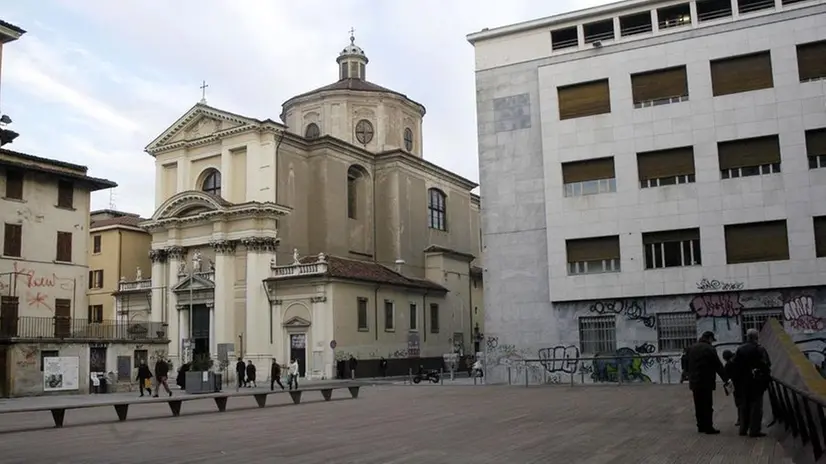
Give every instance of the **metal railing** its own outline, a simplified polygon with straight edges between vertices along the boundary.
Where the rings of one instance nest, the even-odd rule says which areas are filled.
[[[122,292],[124,291],[137,290],[151,289],[151,279],[142,279],[131,281],[121,280],[118,285],[118,290]]]
[[[778,379],[772,377],[768,387],[768,393],[772,410],[773,420],[770,426],[776,422],[782,424],[788,432],[804,446],[811,445],[815,462],[823,456],[826,445],[826,414],[824,410],[826,406],[826,401]]]
[[[72,318],[54,317],[22,317],[12,318],[5,316],[0,318],[0,339],[20,338],[27,339],[83,339],[87,340],[132,341],[168,340],[167,328],[163,322],[125,322],[112,320],[92,321]]]

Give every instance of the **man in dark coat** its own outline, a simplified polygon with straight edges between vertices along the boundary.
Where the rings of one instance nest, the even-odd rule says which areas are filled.
[[[239,390],[242,386],[246,386],[246,366],[242,358],[239,358],[236,364],[237,385],[236,389]]]
[[[762,431],[763,402],[764,393],[768,387],[770,376],[770,361],[769,356],[765,348],[758,344],[759,332],[755,329],[749,329],[746,334],[746,342],[737,349],[733,362],[733,369],[735,376],[734,382],[735,390],[740,392],[741,400],[738,410],[740,419],[739,432],[740,436],[761,437],[766,436]]]
[[[158,397],[160,392],[162,386],[170,397],[172,393],[168,385],[168,381],[169,365],[163,358],[159,358],[155,366],[155,373],[157,385],[154,397]]]
[[[718,374],[724,382],[728,383],[728,378],[716,350],[712,344],[716,339],[713,332],[706,331],[701,336],[697,343],[691,346],[687,354],[688,379],[690,388],[693,394],[697,429],[699,433],[712,434],[718,434],[721,432],[713,426],[713,393],[716,388],[716,378]]]
[[[283,391],[284,387],[281,381],[281,377],[282,373],[281,367],[275,358],[273,358],[271,368],[271,375],[270,373],[271,381],[271,391],[273,390],[276,383],[280,386]]]
[[[137,380],[139,384],[140,396],[144,397],[144,390],[146,390],[150,396],[152,394],[150,380],[152,378],[152,374],[150,370],[145,361],[146,360],[141,360],[137,372]]]

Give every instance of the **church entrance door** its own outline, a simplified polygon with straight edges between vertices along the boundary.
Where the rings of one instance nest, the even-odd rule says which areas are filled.
[[[203,304],[193,305],[192,324],[192,352],[193,356],[210,355],[210,309]]]
[[[306,333],[300,333],[298,334],[290,334],[290,359],[297,359],[299,366],[299,375],[304,378],[306,374]]]

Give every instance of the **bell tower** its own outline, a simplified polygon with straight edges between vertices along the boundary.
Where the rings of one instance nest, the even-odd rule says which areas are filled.
[[[339,80],[352,79],[366,80],[366,66],[369,61],[364,52],[359,46],[355,45],[354,29],[350,29],[350,44],[344,48],[337,59],[339,66]]]

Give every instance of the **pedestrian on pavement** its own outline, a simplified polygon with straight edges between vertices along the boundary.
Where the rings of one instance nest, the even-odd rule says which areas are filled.
[[[245,378],[246,372],[246,366],[242,358],[238,358],[236,365],[236,369],[237,383],[236,391],[240,390],[241,387],[246,386],[246,382]]]
[[[762,431],[763,401],[764,395],[769,383],[771,372],[771,362],[768,353],[763,346],[759,345],[759,332],[752,328],[746,332],[746,342],[738,348],[734,356],[736,378],[735,383],[735,390],[740,389],[742,393],[742,399],[738,410],[740,419],[739,436],[760,437],[767,436]]]
[[[710,434],[718,434],[721,432],[713,426],[713,393],[716,388],[716,379],[718,375],[727,385],[729,380],[715,347],[711,344],[716,341],[714,333],[706,330],[701,336],[697,343],[691,346],[687,354],[687,362],[689,386],[693,394],[697,429],[699,433]]]
[[[279,385],[282,390],[284,390],[284,387],[281,381],[281,373],[282,375],[281,367],[275,358],[272,359],[271,372],[270,376],[271,378],[271,391],[273,391],[276,383]]]
[[[144,397],[144,391],[145,389],[150,396],[152,394],[151,387],[151,382],[152,374],[149,368],[146,363],[146,361],[142,359],[138,368],[137,375],[137,379],[136,379],[139,384],[140,397]]]
[[[733,384],[733,392],[732,394],[737,412],[737,419],[735,426],[739,427],[741,423],[741,419],[740,408],[742,400],[742,386],[738,380],[735,370],[734,356],[734,352],[728,350],[724,350],[722,356],[725,363],[724,367],[727,375]]]
[[[156,389],[154,397],[158,397],[160,392],[161,387],[163,387],[170,397],[173,395],[168,385],[168,381],[169,365],[161,356],[156,363],[155,367],[156,385]]]
[[[383,357],[381,357],[379,365],[380,371],[382,377],[386,377],[388,364],[387,360]]]
[[[349,359],[349,366],[351,377],[351,379],[355,379],[356,375],[356,370],[358,363],[357,359],[352,355],[351,355]]]
[[[288,379],[289,389],[293,391],[293,385],[297,391],[298,387],[299,389],[298,378],[300,373],[299,370],[299,365],[296,358],[291,360],[289,366],[288,375],[289,375]]]
[[[680,383],[683,383],[688,380],[688,355],[689,347],[685,347],[682,354],[681,359],[681,372]]]
[[[249,360],[246,369],[247,387],[257,388],[256,379],[256,367],[251,360]]]

